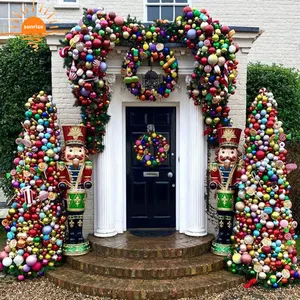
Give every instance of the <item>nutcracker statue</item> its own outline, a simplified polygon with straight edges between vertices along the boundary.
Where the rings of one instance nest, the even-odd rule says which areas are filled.
[[[86,193],[85,189],[90,189],[92,186],[91,180],[92,170],[92,164],[90,160],[86,160],[87,156],[87,149],[85,148],[86,134],[87,128],[84,126],[63,126],[63,131],[65,143],[65,147],[62,151],[62,161],[58,161],[59,181],[59,187],[62,192],[63,190],[63,195],[68,222],[68,234],[67,234],[64,246],[64,254],[69,256],[82,255],[89,252],[89,243],[84,241],[82,234],[83,218],[85,207]]]
[[[210,174],[211,178],[210,185],[210,189],[216,189],[217,204],[218,222],[219,232],[216,240],[212,246],[212,252],[217,255],[227,256],[230,252],[232,231],[234,214],[234,204],[235,188],[240,180],[241,172],[241,158],[239,154],[238,147],[241,133],[241,129],[227,127],[223,127],[218,129],[217,133],[218,137],[219,147],[216,158],[217,162],[212,162],[210,169]]]

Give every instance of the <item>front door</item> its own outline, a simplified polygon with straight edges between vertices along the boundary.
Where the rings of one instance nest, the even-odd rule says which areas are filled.
[[[127,228],[175,228],[175,167],[176,125],[176,107],[126,107],[126,161],[127,183]],[[147,167],[140,161],[136,157],[136,153],[134,150],[135,141],[142,135],[147,132],[147,125],[154,126],[156,132],[162,134],[167,140],[170,147],[168,153],[167,159],[159,166]],[[150,150],[155,151],[154,147]]]

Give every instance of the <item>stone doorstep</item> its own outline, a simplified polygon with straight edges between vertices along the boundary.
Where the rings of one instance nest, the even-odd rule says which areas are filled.
[[[67,264],[73,268],[87,273],[105,276],[107,276],[137,279],[172,279],[187,276],[201,275],[221,270],[224,268],[224,258],[210,253],[206,253],[198,257],[184,258],[179,258],[160,260],[138,260],[122,258],[106,257],[102,257],[92,252],[86,255],[80,256],[67,257]]]
[[[162,238],[140,238],[132,236],[127,232],[127,233],[110,238],[99,238],[89,235],[88,239],[94,252],[101,256],[135,259],[166,259],[194,257],[200,255],[209,251],[212,242],[214,238],[213,234],[209,234],[204,237],[189,237],[177,232],[173,236]]]
[[[191,277],[186,277],[170,280],[152,280],[130,279],[118,278],[87,274],[81,271],[72,269],[69,267],[61,267],[53,271],[49,271],[46,275],[51,281],[63,288],[73,291],[75,291],[94,296],[108,297],[113,299],[140,300],[144,299],[151,300],[164,300],[185,298],[201,296],[223,291],[223,290],[234,287],[244,281],[244,277],[240,276],[234,275],[224,270],[203,275],[198,275]]]

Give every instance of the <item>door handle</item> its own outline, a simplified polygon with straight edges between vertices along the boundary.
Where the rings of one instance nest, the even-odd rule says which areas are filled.
[[[167,176],[170,178],[174,177],[173,176],[173,173],[172,172],[168,172]]]

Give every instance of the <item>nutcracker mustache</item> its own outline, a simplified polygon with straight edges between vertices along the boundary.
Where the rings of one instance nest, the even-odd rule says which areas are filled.
[[[73,159],[72,163],[75,169],[78,169],[80,160],[78,159],[80,158],[77,157],[73,158]]]
[[[231,161],[228,159],[227,158],[224,162],[224,166],[227,171],[230,167]]]

